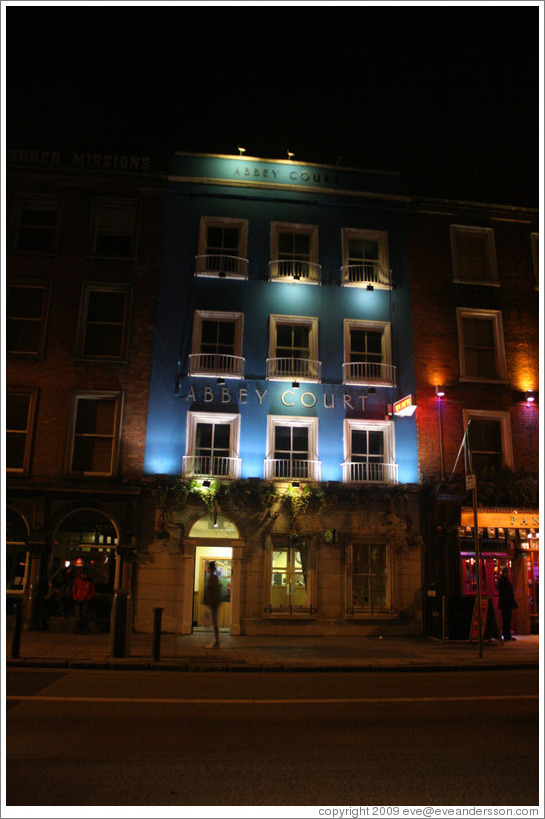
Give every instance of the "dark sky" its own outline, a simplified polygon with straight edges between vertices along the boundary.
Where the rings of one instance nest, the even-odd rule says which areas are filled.
[[[447,185],[484,186],[494,201],[538,205],[539,101],[539,8],[524,6],[372,6],[312,5],[266,6],[244,3],[238,6],[112,6],[8,7],[6,33],[7,147],[137,152],[163,157],[173,150],[235,154],[240,143],[250,156],[284,159],[289,148],[300,161],[336,164],[340,156],[347,166],[400,171],[417,176],[424,192],[435,193],[433,177],[446,178]]]

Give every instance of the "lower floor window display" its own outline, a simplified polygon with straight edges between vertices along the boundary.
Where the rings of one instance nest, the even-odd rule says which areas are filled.
[[[371,613],[391,610],[391,602],[389,568],[389,558],[387,544],[378,542],[361,542],[352,544],[351,550],[352,554],[350,575],[351,599],[350,609],[352,613],[361,612]]]
[[[270,602],[269,610],[274,612],[283,611],[291,612],[304,610],[308,612],[310,605],[308,559],[309,548],[304,541],[295,546],[288,546],[275,543],[272,548],[271,571]]]

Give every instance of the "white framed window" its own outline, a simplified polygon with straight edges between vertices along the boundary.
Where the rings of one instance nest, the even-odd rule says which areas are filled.
[[[321,363],[318,359],[318,319],[313,317],[270,315],[269,357],[267,361],[267,379],[272,380],[300,380],[306,382],[319,382],[321,378]]]
[[[391,549],[388,542],[378,539],[364,537],[349,546],[347,557],[347,612],[349,617],[395,614],[393,602],[393,578]]]
[[[498,278],[494,234],[493,229],[458,225],[451,225],[451,245],[454,281],[478,284],[497,284]]]
[[[318,418],[291,416],[268,416],[267,431],[267,457],[265,461],[265,479],[272,480],[297,481],[301,480],[320,481],[321,465],[318,459]]]
[[[30,471],[30,461],[37,402],[37,389],[12,389],[8,387],[6,391],[6,429],[5,434],[6,470],[8,474],[28,475]]]
[[[243,314],[235,312],[207,311],[199,310],[194,313],[192,352],[190,356],[190,375],[243,379],[245,359],[242,355],[243,337]]]
[[[248,221],[244,219],[209,217],[204,216],[200,218],[198,254],[195,259],[195,275],[225,278],[247,279],[248,275],[247,243],[248,233]]]
[[[474,381],[505,381],[507,376],[504,345],[502,318],[501,312],[494,310],[482,310],[467,308],[457,308],[457,316],[461,380]]]
[[[514,469],[510,417],[509,412],[497,411],[463,409],[464,430],[470,421],[468,432],[469,447],[471,454],[471,468],[476,475],[480,476],[484,470],[499,473],[503,465]]]
[[[313,597],[315,584],[314,549],[310,540],[302,539],[296,542],[290,542],[288,538],[276,537],[270,543],[268,552],[269,574],[268,598],[265,610],[268,615],[295,616],[308,616],[315,612]]]
[[[539,234],[535,232],[531,234],[531,242],[532,256],[535,284],[536,288],[539,288]]]
[[[395,440],[394,425],[392,421],[344,419],[344,446],[343,483],[367,484],[372,483],[398,483],[398,467],[395,461]]]
[[[321,284],[321,267],[318,263],[318,226],[291,223],[271,222],[271,260],[269,264],[269,280],[274,281],[280,281],[297,282],[309,284]]]
[[[126,361],[128,349],[128,331],[131,289],[129,285],[122,284],[116,285],[95,284],[87,283],[83,288],[76,346],[76,356],[86,359],[109,361]]]
[[[24,194],[16,195],[14,206],[15,220],[13,227],[12,242],[12,249],[16,252],[45,255],[55,254],[57,250],[60,226],[61,204],[60,198],[56,196]]]
[[[96,198],[93,203],[93,209],[91,227],[91,253],[95,256],[107,258],[127,258],[134,259],[136,255],[137,229],[139,204],[137,200],[106,198]]]
[[[387,231],[379,231],[348,228],[342,228],[342,245],[343,261],[341,271],[341,284],[345,286],[360,287],[371,289],[391,289],[392,285],[391,271],[389,265],[388,235]]]
[[[241,460],[239,456],[240,417],[238,413],[226,413],[196,412],[190,411],[187,415],[186,452],[183,458],[183,474],[187,477],[206,478],[211,477],[236,479],[240,476]]]
[[[66,472],[73,475],[108,477],[115,475],[117,469],[123,398],[120,392],[101,392],[90,391],[74,395],[72,399],[72,408],[67,451]]]
[[[344,319],[344,345],[343,384],[349,384],[391,386],[395,386],[395,367],[391,362],[391,327],[389,322],[377,322],[360,320]]]
[[[7,353],[11,355],[39,357],[43,356],[51,288],[49,284],[18,280],[7,285],[6,315],[6,345]]]

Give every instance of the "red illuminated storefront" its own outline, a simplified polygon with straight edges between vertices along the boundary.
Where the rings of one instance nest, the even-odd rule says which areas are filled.
[[[504,567],[508,567],[518,607],[513,614],[513,629],[520,634],[538,633],[539,615],[539,514],[537,510],[514,511],[502,509],[484,509],[478,511],[478,523],[481,581],[481,595],[492,598],[498,617],[498,622],[502,623],[498,610],[498,580]],[[460,578],[461,595],[465,597],[477,595],[477,570],[474,539],[474,509],[463,508],[459,530]]]

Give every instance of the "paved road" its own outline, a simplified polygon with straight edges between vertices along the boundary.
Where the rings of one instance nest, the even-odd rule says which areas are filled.
[[[324,805],[537,805],[539,781],[538,672],[531,671],[353,674],[256,674],[56,671],[7,669],[7,805],[229,806]]]

